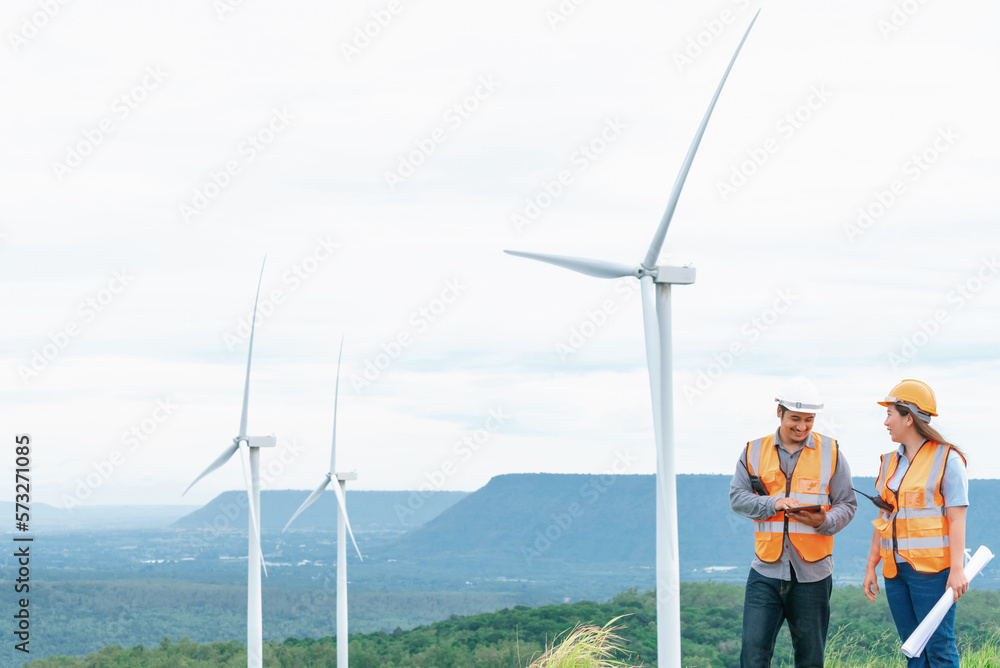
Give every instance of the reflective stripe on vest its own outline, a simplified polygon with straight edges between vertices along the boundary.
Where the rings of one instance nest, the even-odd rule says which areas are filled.
[[[897,543],[901,552],[905,550],[913,550],[928,549],[940,547],[942,540],[936,537],[910,537],[912,538],[897,539]],[[893,543],[892,539],[885,539],[880,537],[880,545],[884,549],[892,550]],[[949,546],[949,539],[946,535],[942,541],[945,546]]]
[[[804,505],[822,505],[826,511],[830,509],[829,485],[836,468],[837,444],[835,440],[812,432],[814,448],[803,445],[789,481],[781,470],[773,434],[747,443],[747,461],[752,474],[758,475],[771,496],[781,498],[788,496],[796,499]],[[754,523],[756,555],[764,562],[780,561],[786,527],[790,541],[804,561],[815,562],[832,554],[833,537],[819,534],[814,527],[798,522],[790,513],[786,521],[785,511],[779,511],[771,517]]]
[[[894,492],[887,486],[898,468],[899,460],[898,450],[883,455],[877,485],[880,497],[893,507],[893,511],[881,511],[879,519],[873,522],[880,535],[880,550],[884,577],[893,578],[897,575],[896,554],[913,566],[916,571],[935,573],[950,567],[949,528],[941,487],[950,446],[927,440],[919,449],[900,482],[898,492]]]

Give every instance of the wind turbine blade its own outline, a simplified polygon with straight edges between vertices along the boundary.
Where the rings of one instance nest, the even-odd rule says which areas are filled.
[[[638,275],[636,267],[623,264],[600,260],[567,256],[523,252],[519,251],[506,250],[503,252],[516,256],[541,261],[591,276],[602,278],[615,278]]]
[[[758,10],[743,36],[719,84],[694,138],[676,179],[664,214],[642,264],[644,268],[651,269],[656,265],[667,231],[673,215],[682,189],[703,135],[720,94],[732,67],[745,41],[759,14]]]
[[[246,436],[248,409],[248,402],[250,375],[254,330],[260,289],[266,256],[265,256],[260,273],[254,307],[251,319],[251,330],[249,342],[248,356],[241,417],[239,435],[239,439]]]
[[[360,560],[363,561],[363,558],[356,542],[349,520],[346,508],[346,500],[342,490],[338,481],[335,481],[333,487],[340,510],[343,515],[347,530],[350,536]]]
[[[210,473],[224,465],[232,456],[238,448],[235,442],[230,446],[197,477],[185,490],[182,494],[183,497],[195,484]]]
[[[282,531],[285,532],[296,518],[309,506],[317,499],[331,482],[332,474],[327,473],[324,482],[319,486],[314,491],[301,505],[286,524]]]
[[[333,428],[329,474],[336,475],[336,436],[337,410],[339,391],[339,378],[344,340],[342,336],[338,356],[338,362],[335,385],[335,398],[334,405]]]
[[[250,517],[251,534],[257,545],[257,550],[260,557],[260,563],[263,568],[265,576],[267,576],[266,566],[264,560],[258,528],[257,515],[253,495],[253,491],[252,482],[246,460],[246,454],[242,448],[240,448],[241,462],[245,481]]]

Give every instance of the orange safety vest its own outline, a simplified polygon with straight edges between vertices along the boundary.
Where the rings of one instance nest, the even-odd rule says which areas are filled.
[[[803,445],[790,479],[781,470],[773,434],[747,443],[747,461],[752,476],[755,470],[771,497],[794,497],[805,505],[822,505],[826,511],[830,509],[829,485],[836,468],[838,446],[836,440],[813,432],[814,448]],[[757,557],[766,562],[777,562],[781,557],[784,535],[786,530],[791,543],[805,562],[816,562],[832,554],[833,536],[822,535],[813,527],[797,521],[792,514],[779,511],[773,516],[755,523],[755,549]]]
[[[894,492],[887,486],[898,467],[898,450],[882,455],[877,487],[881,498],[893,507],[892,511],[880,511],[879,518],[872,522],[880,536],[880,550],[884,578],[894,578],[897,574],[895,553],[911,564],[914,569],[921,572],[936,573],[950,567],[949,526],[941,486],[951,445],[926,441],[920,448],[900,482],[898,491]]]

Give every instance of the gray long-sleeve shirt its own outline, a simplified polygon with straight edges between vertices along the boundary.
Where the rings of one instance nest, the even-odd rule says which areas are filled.
[[[816,562],[808,562],[802,559],[790,541],[786,530],[783,541],[783,548],[780,560],[773,563],[764,562],[755,556],[751,567],[763,576],[787,581],[791,581],[791,568],[795,573],[796,579],[801,582],[813,582],[821,580],[833,573],[833,555]],[[824,521],[817,529],[820,534],[833,535],[848,525],[857,511],[857,499],[852,487],[851,473],[842,450],[839,446],[836,469],[830,481],[829,491],[831,506]],[[759,496],[753,491],[748,472],[744,467],[746,452],[744,448],[737,463],[730,490],[730,500],[733,511],[751,519],[764,520],[774,515],[777,496]],[[781,469],[786,477],[790,477],[803,447],[815,448],[811,432],[806,438],[804,445],[790,453],[780,442],[780,434],[776,430],[774,446],[777,450]]]

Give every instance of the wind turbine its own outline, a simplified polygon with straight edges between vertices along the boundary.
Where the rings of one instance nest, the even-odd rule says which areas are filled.
[[[656,266],[657,261],[681,191],[712,112],[731,69],[758,15],[759,9],[742,38],[719,84],[692,142],[675,182],[665,211],[642,264],[635,266],[601,260],[514,251],[504,251],[513,255],[537,260],[599,278],[618,278],[632,276],[640,279],[646,353],[652,399],[654,431],[657,450],[656,505],[657,528],[656,535],[657,613],[658,667],[663,668],[681,668],[679,564],[673,436],[672,354],[670,299],[671,285],[693,284],[696,270],[689,266]]]
[[[360,560],[363,560],[348,519],[346,504],[346,481],[357,479],[357,473],[336,473],[336,421],[339,390],[339,378],[343,345],[342,338],[339,351],[335,391],[333,430],[329,471],[325,476],[323,481],[303,503],[284,527],[283,532],[288,529],[294,520],[324,492],[336,475],[337,481],[333,486],[338,505],[337,564],[337,610],[336,614],[337,628],[336,646],[337,648],[337,668],[348,668],[348,621],[347,598],[347,559],[346,540],[348,531]]]
[[[259,464],[261,447],[275,447],[276,436],[247,436],[248,402],[254,328],[265,257],[260,273],[251,324],[251,328],[239,434],[233,439],[233,443],[192,482],[182,495],[186,494],[195,484],[210,473],[224,465],[236,452],[240,452],[249,507],[247,636],[248,668],[262,668],[262,616],[261,593],[261,568],[266,569],[260,545],[260,526],[258,509],[260,504]],[[249,456],[249,472],[246,464]]]

